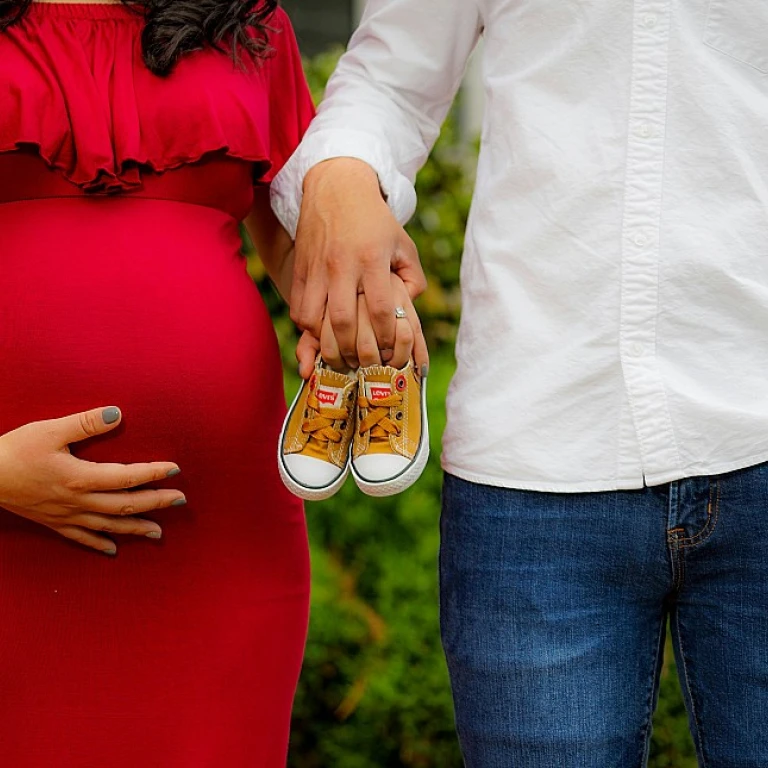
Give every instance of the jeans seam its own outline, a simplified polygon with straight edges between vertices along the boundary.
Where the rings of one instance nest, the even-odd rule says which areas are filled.
[[[656,647],[652,669],[651,683],[649,689],[646,706],[647,710],[646,720],[642,730],[642,745],[639,764],[639,768],[647,764],[650,751],[650,738],[652,729],[653,711],[653,703],[657,687],[659,683],[659,665],[660,659],[663,649],[662,641],[667,617],[663,615],[659,622],[657,634]]]
[[[683,668],[683,675],[685,686],[687,691],[691,709],[691,716],[695,729],[695,737],[701,762],[700,768],[707,768],[707,761],[705,755],[702,734],[702,730],[701,723],[699,719],[693,691],[690,680],[686,656],[678,610],[675,613],[675,620],[677,632],[677,636],[680,652],[680,662]]]
[[[719,519],[720,509],[720,481],[715,481],[710,487],[710,498],[707,510],[707,521],[701,530],[692,536],[684,538],[676,538],[676,545],[681,548],[689,548],[705,542],[712,536],[715,530]]]

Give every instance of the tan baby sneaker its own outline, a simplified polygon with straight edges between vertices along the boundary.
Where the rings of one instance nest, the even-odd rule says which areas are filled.
[[[304,381],[285,419],[278,448],[278,461],[281,478],[288,489],[296,495],[306,500],[322,500],[330,497],[342,486],[349,472],[350,448],[355,427],[355,413],[358,385],[356,376],[336,372],[326,367],[319,356],[313,374],[308,381]]]
[[[374,366],[358,369],[357,419],[352,451],[352,474],[359,488],[370,496],[388,496],[401,492],[414,483],[422,473],[429,455],[429,439],[426,403],[426,365],[422,375],[416,372],[412,361],[399,370],[390,366]]]

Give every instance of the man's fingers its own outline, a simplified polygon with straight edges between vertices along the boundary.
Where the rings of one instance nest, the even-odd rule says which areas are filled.
[[[342,358],[347,366],[352,369],[358,368],[356,341],[357,343],[357,284],[344,277],[338,276],[331,284],[326,312]]]
[[[382,269],[369,269],[362,276],[362,287],[365,294],[367,311],[374,334],[377,341],[377,346],[381,353],[381,358],[384,363],[390,363],[395,345],[396,325],[395,308],[396,304],[392,287],[391,274],[387,268]]]
[[[331,368],[338,371],[346,370],[348,366],[345,362],[341,354],[328,317],[324,318],[320,341],[321,355],[324,362]]]
[[[306,380],[310,378],[314,369],[315,362],[318,352],[320,352],[320,341],[310,333],[305,331],[302,335],[297,345],[296,353],[296,357],[299,364],[299,374],[301,378]]]
[[[69,415],[61,418],[49,420],[47,423],[59,446],[63,448],[67,445],[77,442],[108,432],[117,427],[121,420],[121,413],[118,407],[109,406]]]
[[[368,313],[366,296],[361,294],[358,298],[358,323],[357,346],[358,359],[361,366],[367,367],[374,365],[381,365],[382,362],[376,336]]]
[[[77,459],[78,465],[78,473],[72,479],[68,485],[69,490],[77,492],[100,491],[109,491],[133,488],[152,482],[156,482],[179,474],[180,470],[177,464],[170,462],[136,463],[132,464],[102,463],[89,462]]]
[[[187,503],[184,495],[180,491],[166,490],[148,490],[125,492],[108,492],[87,494],[77,501],[85,510],[103,515],[124,516],[143,514],[148,512],[171,507],[183,506]]]
[[[310,272],[304,277],[298,274],[295,266],[290,300],[291,318],[300,329],[309,331],[319,338],[326,304],[328,300],[328,289],[327,274],[324,272],[317,274]],[[297,254],[297,264],[299,259]]]
[[[417,248],[409,236],[403,231],[399,245],[392,259],[391,269],[403,281],[411,299],[415,299],[425,291],[427,286],[427,280],[420,261]]]
[[[95,550],[104,554],[112,556],[116,555],[116,547],[114,542],[110,539],[104,536],[98,535],[88,530],[76,526],[68,525],[53,529],[63,536],[82,545]]]
[[[425,365],[428,371],[429,357],[426,341],[418,314],[407,292],[407,288],[398,277],[392,274],[393,291],[397,299],[405,310],[408,318],[397,320],[397,338],[392,365],[402,367],[412,356],[417,370],[421,373]]]

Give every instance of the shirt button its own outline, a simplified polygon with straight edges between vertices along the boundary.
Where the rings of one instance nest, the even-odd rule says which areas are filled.
[[[643,26],[648,29],[652,29],[656,27],[657,21],[657,16],[654,14],[647,14],[643,17],[642,22]]]
[[[634,236],[633,241],[638,247],[644,247],[650,244],[650,239],[646,235],[638,233]]]
[[[634,135],[639,138],[647,139],[653,136],[653,131],[652,126],[646,123],[644,123],[636,126],[634,130]]]
[[[645,348],[643,344],[639,342],[632,342],[629,347],[629,354],[633,357],[640,357],[643,355]]]

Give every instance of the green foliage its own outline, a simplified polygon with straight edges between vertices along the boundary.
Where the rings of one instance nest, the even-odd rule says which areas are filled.
[[[459,315],[458,279],[464,232],[470,203],[475,148],[462,141],[454,115],[449,118],[428,163],[418,178],[419,208],[408,229],[420,252],[431,286],[418,305],[433,352],[429,389],[432,456],[420,483],[397,498],[374,500],[360,494],[351,482],[332,500],[307,506],[313,561],[312,620],[304,670],[295,705],[290,768],[459,768],[462,764],[454,732],[449,682],[439,642],[437,574],[441,474],[438,459],[445,418],[445,394],[454,365],[450,349]],[[650,768],[694,768],[696,763],[672,656],[668,649],[653,734]],[[292,361],[295,333],[284,307],[246,244],[250,268],[274,316],[285,360]],[[338,56],[336,50],[307,62],[307,77],[318,101]],[[297,386],[295,373],[285,374],[289,393]]]

